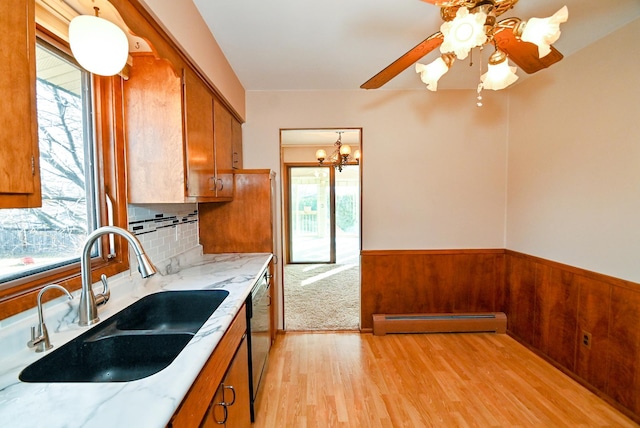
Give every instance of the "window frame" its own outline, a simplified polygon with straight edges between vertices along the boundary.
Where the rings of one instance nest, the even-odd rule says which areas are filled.
[[[97,227],[108,225],[107,196],[112,200],[112,207],[113,225],[126,229],[128,225],[126,198],[125,149],[123,106],[123,81],[121,76],[106,77],[91,75],[92,87],[93,131],[95,142],[95,159],[96,179],[94,183],[98,209]],[[5,283],[0,290],[0,321],[35,306],[37,293],[47,284],[57,283],[72,291],[81,288],[80,262],[67,265]],[[109,243],[107,238],[100,240],[100,255],[91,259],[92,281],[97,282],[103,273],[109,277],[129,269],[128,244],[121,237],[115,236],[115,257],[109,258]],[[36,36],[48,44],[72,57],[68,43],[39,25],[36,25]],[[50,293],[42,297],[45,301],[59,296],[59,293]]]

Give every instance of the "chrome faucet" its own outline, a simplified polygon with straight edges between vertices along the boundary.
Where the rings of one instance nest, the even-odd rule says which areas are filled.
[[[53,346],[50,341],[43,315],[42,302],[42,296],[48,289],[58,289],[66,293],[70,300],[74,297],[62,286],[55,284],[50,284],[41,289],[37,297],[37,306],[39,322],[36,335],[36,326],[31,327],[31,340],[26,344],[30,348],[36,348],[36,352],[43,352],[52,348]]]
[[[142,277],[146,278],[158,272],[145,253],[140,243],[136,237],[128,231],[118,227],[112,226],[105,226],[97,229],[90,234],[85,241],[81,258],[81,270],[82,286],[79,307],[79,326],[86,326],[91,325],[99,321],[97,305],[106,303],[109,297],[106,276],[101,277],[104,286],[104,290],[102,294],[95,295],[92,289],[90,258],[91,249],[95,241],[100,237],[107,234],[115,234],[123,237],[129,242],[135,253],[138,265],[138,269]]]

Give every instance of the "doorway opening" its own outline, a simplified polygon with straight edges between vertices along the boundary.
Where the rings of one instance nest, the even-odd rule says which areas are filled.
[[[283,220],[285,265],[284,270],[284,330],[359,330],[360,288],[359,265],[361,242],[361,165],[353,161],[340,169],[326,163],[320,164],[315,158],[315,151],[321,148],[329,152],[338,135],[354,149],[361,149],[361,129],[325,129],[321,130],[281,130],[281,141],[284,213]]]

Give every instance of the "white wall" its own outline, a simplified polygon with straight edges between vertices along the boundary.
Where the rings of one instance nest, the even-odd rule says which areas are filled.
[[[505,220],[507,108],[506,97],[503,93],[485,93],[485,107],[476,107],[475,91],[447,91],[436,93],[426,91],[371,91],[358,90],[343,92],[247,92],[247,122],[243,128],[244,168],[270,168],[276,171],[280,182],[279,128],[322,128],[361,127],[363,131],[362,157],[363,181],[362,185],[363,249],[503,248],[505,244],[504,229]]]
[[[181,47],[208,77],[222,96],[236,112],[240,117],[245,118],[245,90],[227,60],[222,51],[192,0],[140,0],[158,23],[162,25],[167,33],[171,35],[176,43]]]
[[[629,25],[513,88],[510,101],[511,109],[509,142],[507,248],[640,283],[640,79],[637,74],[640,69],[640,20],[636,20]]]

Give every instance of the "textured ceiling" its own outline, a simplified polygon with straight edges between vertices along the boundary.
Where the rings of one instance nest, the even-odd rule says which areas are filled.
[[[360,85],[434,32],[438,31],[442,22],[438,7],[418,0],[326,0],[318,1],[282,0],[193,0],[246,90],[359,90]],[[566,56],[582,49],[640,16],[640,0],[520,0],[513,9],[499,18],[514,16],[524,19],[549,16],[566,4],[569,10],[569,21],[561,26],[562,36],[554,46]],[[480,76],[477,51],[473,67],[469,65],[469,60],[457,61],[449,72],[439,82],[438,89],[474,89]],[[423,85],[411,66],[380,89],[424,89]],[[430,62],[440,54],[436,49],[420,62]],[[493,49],[484,49],[487,57]],[[517,71],[521,78],[527,74]]]

